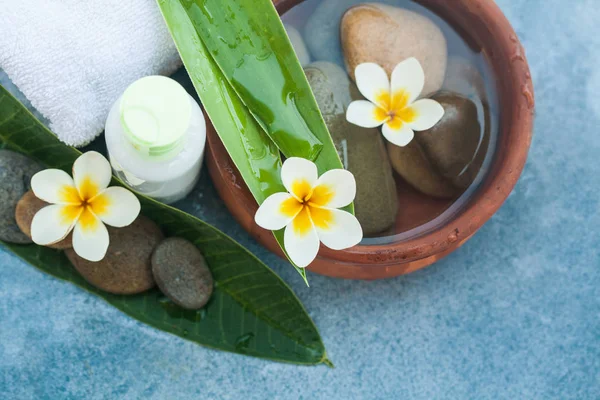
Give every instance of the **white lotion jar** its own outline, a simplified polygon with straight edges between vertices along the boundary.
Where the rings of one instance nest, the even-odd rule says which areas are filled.
[[[167,204],[175,202],[185,197],[194,187],[197,182],[202,164],[206,139],[206,123],[200,107],[178,82],[164,76],[149,76],[140,79],[129,86],[111,108],[105,127],[105,138],[111,163],[115,174],[135,191]]]

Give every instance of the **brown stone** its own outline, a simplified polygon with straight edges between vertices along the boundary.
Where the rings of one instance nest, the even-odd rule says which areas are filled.
[[[443,118],[430,130],[415,133],[415,139],[407,146],[403,148],[389,144],[388,151],[393,167],[407,182],[420,191],[431,196],[442,198],[449,198],[458,195],[472,183],[480,169],[483,158],[476,154],[480,145],[482,130],[479,122],[477,108],[471,100],[456,94],[445,92],[440,92],[431,97],[442,105],[445,112]],[[485,141],[482,145],[488,146]]]
[[[444,178],[448,179],[456,186],[464,189],[472,182],[478,171],[470,171],[467,177],[463,175],[474,158],[480,142],[482,131],[478,116],[477,107],[473,101],[465,97],[444,91],[430,97],[439,102],[444,109],[444,116],[435,126],[428,130],[416,133],[415,139],[433,166]]]
[[[49,204],[37,198],[32,191],[28,191],[19,201],[16,207],[15,216],[16,222],[19,228],[27,237],[31,239],[31,227],[32,221],[36,213],[43,208],[49,205]],[[62,250],[72,248],[72,232],[66,238],[59,242],[46,246],[53,248]]]
[[[474,62],[459,56],[453,56],[449,58],[446,76],[443,86],[443,91],[453,92],[468,98],[474,102],[477,108],[479,120],[483,120],[483,124],[484,130],[482,139],[474,159],[464,172],[458,177],[454,179],[456,185],[460,187],[468,187],[476,177],[480,170],[486,158],[491,138],[492,118],[490,105],[484,79],[480,71]]]
[[[110,238],[110,244],[105,258],[98,262],[90,262],[78,256],[72,249],[68,249],[65,253],[76,269],[89,283],[104,291],[116,294],[134,294],[147,291],[156,285],[152,274],[151,257],[154,250],[164,237],[158,226],[148,218],[140,216],[130,226],[122,228],[114,228],[108,227]]]
[[[362,63],[371,62],[381,65],[390,75],[397,64],[410,57],[415,57],[421,64],[425,73],[425,84],[422,95],[427,95],[440,89],[443,83],[447,64],[447,45],[445,37],[439,28],[428,18],[408,10],[377,3],[369,3],[352,7],[344,14],[341,24],[341,38],[345,61],[348,72],[353,80],[356,66]]]
[[[440,175],[431,163],[419,144],[414,139],[410,144],[404,147],[397,146],[390,143],[387,145],[389,157],[394,170],[408,183],[416,189],[423,193],[434,197],[443,198],[450,198],[454,197],[459,193],[458,189]]]

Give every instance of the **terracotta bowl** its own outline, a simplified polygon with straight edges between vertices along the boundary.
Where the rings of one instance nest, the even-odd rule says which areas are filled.
[[[498,210],[514,187],[523,169],[531,142],[534,101],[532,83],[524,51],[513,29],[496,4],[489,0],[415,0],[440,16],[461,33],[471,46],[482,50],[496,78],[500,120],[498,140],[492,165],[484,180],[468,202],[442,226],[416,237],[384,245],[359,245],[344,251],[333,251],[322,246],[317,259],[307,268],[314,272],[334,277],[353,279],[379,279],[392,277],[411,272],[431,264],[447,255],[462,245]],[[255,225],[253,218],[258,206],[247,188],[212,126],[208,133],[207,163],[213,181],[222,199],[236,220],[262,244],[270,250],[284,256],[271,233]],[[409,220],[416,218],[427,218],[428,213],[435,212],[437,205],[428,203],[417,195],[404,193],[400,201],[400,220],[404,210],[411,210],[411,216],[404,215]],[[280,15],[303,0],[274,0]]]

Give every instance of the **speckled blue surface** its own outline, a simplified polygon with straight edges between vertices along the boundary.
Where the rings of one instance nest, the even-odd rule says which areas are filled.
[[[318,325],[335,368],[290,366],[209,350],[142,325],[81,290],[47,276],[0,249],[0,398],[5,399],[354,399],[599,399],[600,391],[600,38],[597,34],[600,15],[597,0],[574,0],[565,8],[565,0],[498,0],[526,47],[536,88],[537,114],[534,140],[526,170],[508,202],[470,242],[437,265],[405,277],[379,282],[342,281],[311,275],[312,288],[306,289],[290,267],[258,246],[234,223],[217,198],[207,176],[183,208],[219,226],[253,250],[293,287]]]

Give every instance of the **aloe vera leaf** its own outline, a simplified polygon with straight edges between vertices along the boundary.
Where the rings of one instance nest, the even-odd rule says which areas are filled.
[[[167,235],[185,238],[195,244],[202,252],[211,270],[215,283],[214,294],[205,309],[197,312],[182,309],[167,301],[157,289],[133,296],[114,295],[99,290],[87,283],[75,270],[62,252],[37,245],[17,245],[0,242],[7,249],[42,271],[76,285],[100,297],[113,306],[141,322],[199,344],[217,349],[279,361],[301,364],[329,363],[319,333],[300,302],[286,284],[265,265],[246,249],[222,232],[191,215],[143,196],[138,196],[142,205],[142,213],[156,222]],[[0,85],[0,148],[7,148],[24,154],[49,167],[70,171],[72,164],[81,153],[62,143],[4,88]]]
[[[302,70],[277,14],[270,1],[249,1],[241,0],[231,1],[181,0],[200,37],[227,79],[259,123],[286,157],[296,156],[314,160],[324,146],[314,133],[315,124],[307,119],[312,118],[310,105],[306,100],[312,96],[310,88],[303,78]],[[274,27],[280,30],[271,31]]]
[[[320,111],[302,67],[299,62],[276,10],[271,0],[167,0],[177,1],[183,5],[196,30],[201,41],[241,99],[255,116],[286,157],[292,155],[309,158],[300,151],[289,154],[281,148],[274,134],[284,126],[286,131],[299,133],[298,129],[306,128],[322,142],[323,148],[315,160],[320,174],[333,169],[342,169],[343,165]],[[354,209],[352,204],[344,209],[353,213]],[[266,113],[266,118],[261,118],[256,111]],[[267,125],[272,112],[274,120]]]
[[[275,9],[270,1],[225,0],[181,0],[200,37],[230,83],[258,121],[286,157],[296,156],[314,160],[322,146],[327,153],[332,150],[324,145],[331,140],[307,81]],[[323,145],[314,146],[314,137]]]
[[[281,181],[281,160],[279,150],[257,123],[225,78],[206,49],[193,24],[179,0],[158,0],[159,6],[191,80],[216,131],[252,194],[260,205],[270,194],[287,191]],[[283,239],[284,233],[282,229],[273,234],[286,255]],[[290,261],[308,286],[306,270],[296,266]]]

